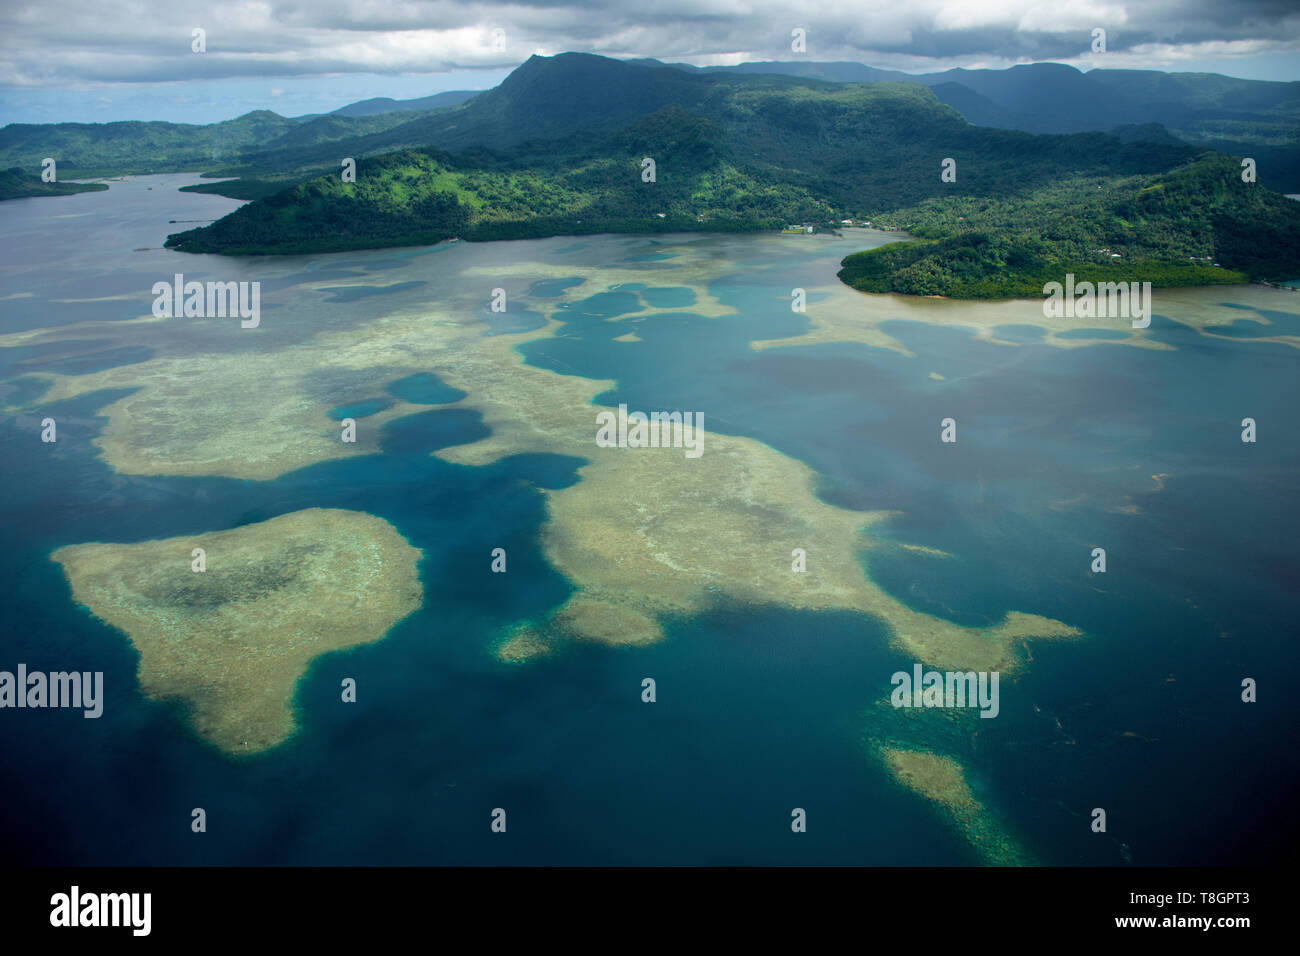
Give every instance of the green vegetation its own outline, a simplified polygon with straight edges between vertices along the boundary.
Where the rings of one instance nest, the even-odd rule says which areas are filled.
[[[1122,143],[1093,136],[1042,136],[973,127],[921,85],[890,83],[847,85],[790,77],[693,74],[574,54],[530,60],[495,90],[357,144],[366,148],[420,126],[435,141],[461,146],[456,154],[433,149],[405,150],[359,161],[356,184],[343,183],[337,169],[238,211],[210,227],[169,237],[169,245],[186,251],[236,254],[300,252],[428,242],[453,236],[474,240],[613,231],[769,229],[791,222],[820,223],[918,203],[953,190],[937,175],[944,156],[960,156],[963,193],[979,196],[1005,195],[1010,182],[1021,188],[1057,181],[1083,167],[1099,177],[1159,172],[1191,157],[1192,151],[1180,144]],[[655,182],[642,181],[642,159],[656,160]]]
[[[271,253],[303,253],[400,245],[431,244],[462,233],[469,224],[469,206],[462,205],[456,192],[438,187],[449,184],[442,168],[426,155],[403,153],[358,165],[358,183],[343,183],[339,174],[320,177],[286,189],[241,208],[210,226],[168,237],[167,245],[191,252],[219,251],[236,255]]]
[[[256,110],[232,120],[206,125],[129,121],[108,123],[10,124],[0,128],[0,164],[39,168],[43,157],[55,157],[62,174],[82,178],[209,169],[218,164],[256,170],[276,176],[290,170],[332,163],[336,169],[341,156],[361,154],[331,150],[326,158],[320,151],[330,144],[347,141],[351,147],[363,138],[401,125],[427,113],[398,112],[363,116],[328,115],[301,119],[286,118],[268,110]]]
[[[1246,282],[1249,278],[1284,279],[1300,274],[1300,206],[1257,185],[1242,183],[1239,164],[1226,157],[1208,153],[1196,161],[1158,175],[1106,180],[1078,177],[1019,196],[991,200],[974,197],[929,200],[907,209],[876,215],[874,225],[909,232],[921,241],[896,243],[845,257],[839,278],[858,290],[969,298],[1004,298],[1042,295],[1043,284],[1073,272],[1077,281],[1150,281],[1155,287]]]
[[[963,68],[916,76],[854,63],[819,63],[802,60],[706,68],[719,73],[776,73],[840,82],[915,82],[931,87],[940,101],[953,107],[974,125],[1036,133],[1117,132],[1122,137],[1182,142],[1232,155],[1253,157],[1258,162],[1260,182],[1281,193],[1300,192],[1300,83],[1236,79],[1216,74],[1094,68],[1085,73],[1060,63],[1021,64],[1005,70]]]
[[[388,246],[428,244],[455,237],[480,241],[608,232],[726,231],[776,228],[783,211],[817,208],[809,196],[790,197],[754,181],[727,165],[700,170],[698,174],[664,189],[640,182],[640,167],[634,160],[587,157],[564,170],[564,160],[548,159],[527,170],[474,165],[461,158],[426,150],[398,152],[358,163],[356,183],[344,183],[338,173],[319,177],[244,207],[209,226],[170,236],[166,245],[188,252],[216,252],[235,255],[290,254]]]
[[[40,175],[27,173],[19,166],[0,171],[0,200],[31,197],[73,194],[90,191],[101,191],[109,188],[105,183],[79,183],[61,182],[49,183],[42,181]]]
[[[1061,282],[1067,273],[1074,274],[1076,282],[1110,282],[1147,281],[1156,287],[1239,283],[1248,281],[1248,274],[1188,261],[1151,260],[1113,264],[1094,261],[1059,259],[1048,254],[1033,240],[1006,240],[979,232],[948,239],[894,243],[844,258],[839,278],[860,291],[880,293],[892,292],[971,299],[1027,298],[1040,296],[1046,282]]]
[[[1127,129],[1121,137],[1092,133],[1040,135],[971,126],[928,87],[906,83],[839,84],[798,77],[684,71],[567,54],[529,60],[494,91],[356,140],[357,182],[344,184],[337,167],[338,143],[328,145],[329,171],[310,179],[302,167],[246,178],[226,193],[256,200],[215,224],[168,237],[167,245],[184,251],[232,254],[300,253],[434,242],[453,237],[479,241],[616,231],[781,229],[786,223],[871,219],[877,226],[901,229],[929,242],[896,245],[845,259],[842,278],[859,289],[986,298],[1041,294],[1042,283],[1065,274],[1150,281],[1161,286],[1300,276],[1300,206],[1258,184],[1241,183],[1239,161],[1183,144],[1155,130]],[[418,135],[439,145],[366,156],[365,151]],[[943,182],[940,163],[949,156],[956,161],[957,181]],[[643,159],[655,160],[654,182],[642,180]]]
[[[123,175],[203,168],[218,160],[232,159],[243,146],[276,139],[295,123],[268,111],[258,111],[230,121],[205,126],[159,122],[119,122],[104,124],[71,123],[47,125],[11,124],[0,130],[0,162],[17,163],[29,168],[38,167],[43,157],[54,156],[62,170],[81,175]]]
[[[1173,145],[1178,141],[1258,160],[1260,181],[1279,192],[1300,191],[1300,84],[1243,80],[1209,74],[1099,69],[1085,73],[1057,63],[1024,64],[1007,70],[959,70],[916,76],[849,63],[781,62],[697,69],[675,65],[619,62],[584,54],[563,54],[553,58],[534,57],[514,71],[498,88],[475,95],[462,91],[399,102],[381,98],[352,104],[327,115],[287,118],[264,109],[208,126],[153,122],[13,124],[0,129],[0,166],[31,166],[52,155],[75,177],[203,169],[218,163],[264,179],[337,169],[341,157],[367,158],[400,149],[428,147],[457,151],[475,148],[509,149],[524,142],[561,139],[575,133],[606,134],[668,105],[742,125],[746,108],[733,94],[745,90],[753,106],[771,92],[839,88],[846,91],[893,85],[930,88],[924,102],[949,104],[953,116],[979,126],[1038,134],[1117,130],[1125,140],[1142,139]],[[806,104],[785,103],[786,118],[808,129],[825,128],[821,118],[798,115]],[[855,144],[873,151],[885,146],[867,125]],[[902,197],[905,206],[924,197]],[[828,140],[804,145],[834,146]]]

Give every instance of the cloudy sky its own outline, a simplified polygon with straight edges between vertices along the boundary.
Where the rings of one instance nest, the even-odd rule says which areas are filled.
[[[327,111],[368,96],[416,97],[447,89],[488,89],[528,56],[570,50],[708,65],[772,59],[851,60],[915,73],[1049,60],[1089,68],[1133,68],[1212,72],[1255,79],[1300,80],[1300,4],[1293,0],[723,0],[547,0],[525,4],[484,0],[164,0],[0,0],[0,123],[150,119],[208,123],[265,107],[288,116]],[[791,30],[806,30],[807,53],[791,52]],[[1106,53],[1091,52],[1093,29],[1106,30]],[[193,52],[195,28],[205,31],[206,52]]]

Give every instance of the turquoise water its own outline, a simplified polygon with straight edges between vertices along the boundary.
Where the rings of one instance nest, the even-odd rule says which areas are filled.
[[[642,297],[650,305],[657,308],[681,308],[690,306],[695,304],[695,295],[693,290],[687,287],[664,287],[660,288],[647,288],[642,291]]]
[[[41,445],[32,412],[8,413],[0,426],[7,596],[0,608],[0,667],[104,670],[108,697],[99,721],[70,712],[0,711],[0,758],[8,773],[0,852],[19,861],[57,863],[977,864],[979,857],[927,802],[898,786],[867,757],[866,739],[896,735],[961,757],[981,802],[1042,863],[1252,863],[1272,859],[1293,833],[1291,797],[1300,769],[1292,738],[1300,584],[1294,412],[1298,352],[1286,345],[1197,335],[1162,305],[1149,331],[1171,350],[1045,347],[1036,328],[1007,321],[989,343],[969,329],[897,318],[882,327],[911,354],[852,343],[751,350],[748,342],[803,333],[809,318],[789,311],[789,288],[829,277],[861,238],[774,245],[754,236],[691,236],[676,244],[617,236],[379,251],[277,260],[214,260],[158,250],[168,219],[218,215],[237,204],[134,180],[96,194],[8,203],[0,231],[17,255],[0,277],[4,306],[3,332],[92,320],[110,330],[49,347],[0,348],[0,394],[10,403],[39,395],[32,370],[83,374],[189,348],[237,352],[291,344],[426,303],[456,301],[460,318],[501,336],[539,327],[558,296],[558,333],[517,347],[534,366],[617,382],[599,402],[703,412],[711,430],[750,436],[815,468],[822,498],[844,508],[897,510],[882,535],[951,553],[951,559],[884,547],[867,556],[872,578],[909,606],[972,626],[992,623],[1010,609],[1046,614],[1083,628],[1085,640],[1031,646],[1033,662],[1002,690],[1002,715],[986,727],[934,719],[919,727],[877,706],[894,671],[909,666],[870,617],[721,604],[703,615],[666,621],[667,640],[633,651],[578,645],[526,666],[503,666],[490,653],[501,627],[547,615],[572,589],[543,557],[544,489],[573,486],[583,459],[520,454],[481,468],[451,465],[428,453],[489,435],[481,416],[434,375],[333,371],[312,383],[323,420],[375,413],[394,399],[434,406],[385,424],[376,454],[309,466],[269,482],[115,474],[89,442],[104,426],[97,411],[126,392],[94,394],[39,408],[61,422],[57,446]],[[360,509],[388,519],[423,553],[424,607],[378,643],[318,659],[298,689],[301,732],[284,746],[255,759],[229,760],[193,736],[178,708],[140,697],[130,642],[73,605],[50,550],[79,541],[135,541],[237,526],[313,506]],[[181,269],[188,278],[255,278],[263,282],[263,323],[256,336],[150,324],[145,345],[110,326],[149,311],[151,282]],[[1300,316],[1286,291],[1261,308],[1227,301],[1222,288],[1204,293],[1231,328],[1257,314],[1284,328]],[[684,261],[717,261],[707,290],[737,314],[714,319],[689,312],[697,297],[672,270]],[[940,418],[960,420],[959,457],[935,439]],[[518,261],[557,267],[567,278],[545,281],[511,272]],[[598,269],[634,267],[641,280],[600,286]],[[339,280],[386,294],[355,296],[306,285]],[[1102,544],[1109,555],[1105,578],[1087,574],[1090,549]],[[494,286],[507,289],[512,309],[494,315],[485,304]],[[488,813],[509,808],[508,839],[489,833]],[[1260,423],[1260,442],[1243,445],[1238,422],[1248,414]],[[1241,676],[1260,680],[1260,703],[1239,702]],[[338,705],[341,677],[358,679],[358,703]],[[485,555],[505,546],[510,573],[492,575]],[[189,833],[191,807],[208,810],[209,833]],[[1088,831],[1094,806],[1108,809],[1110,833]],[[790,833],[790,808],[808,809],[808,833]],[[640,702],[642,677],[656,677],[659,702]],[[116,293],[133,299],[59,304]]]
[[[1129,338],[1130,333],[1117,329],[1099,329],[1081,328],[1068,330],[1058,333],[1058,337],[1069,339],[1121,340]]]
[[[388,408],[394,404],[393,399],[383,398],[371,398],[335,407],[329,410],[328,414],[330,418],[340,421],[347,418],[360,418],[375,414]]]

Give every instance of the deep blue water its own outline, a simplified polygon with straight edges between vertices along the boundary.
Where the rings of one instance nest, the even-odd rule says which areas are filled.
[[[329,295],[324,301],[332,303],[346,303],[378,295],[390,295],[421,287],[425,283],[417,281],[398,283],[387,286],[369,286],[365,285],[349,286],[337,286],[332,288]]]
[[[1300,314],[1273,310],[1260,310],[1252,316],[1239,318],[1228,315],[1224,324],[1210,326],[1206,329],[1214,334],[1238,337],[1252,337],[1286,335],[1300,335]],[[1260,319],[1267,320],[1267,324]]]
[[[489,434],[473,409],[432,407],[385,425],[378,454],[314,465],[269,481],[117,475],[89,442],[104,424],[95,412],[123,392],[40,406],[60,422],[58,444],[42,445],[34,412],[11,413],[0,422],[6,597],[0,604],[0,668],[104,670],[108,694],[101,720],[61,711],[0,711],[0,762],[6,777],[0,852],[15,860],[49,863],[975,864],[979,858],[924,800],[900,788],[867,758],[866,738],[904,732],[897,716],[874,706],[909,661],[889,646],[877,622],[854,614],[729,607],[668,623],[666,641],[621,651],[581,644],[522,667],[499,664],[490,647],[503,626],[548,614],[571,590],[540,551],[544,489],[572,485],[581,459],[524,454],[481,468],[450,465],[428,453]],[[558,334],[519,347],[539,367],[618,382],[601,403],[703,412],[708,430],[748,435],[815,468],[824,500],[847,508],[900,510],[883,535],[951,552],[951,559],[884,547],[863,557],[874,579],[909,606],[970,625],[990,624],[1010,609],[1046,614],[1083,628],[1084,640],[1031,644],[1032,662],[1002,693],[1002,715],[988,727],[930,721],[920,742],[962,758],[978,796],[1041,863],[1122,865],[1121,842],[1136,864],[1260,862],[1282,856],[1295,833],[1290,796],[1300,775],[1293,739],[1300,587],[1295,410],[1297,351],[1279,344],[1209,338],[1157,313],[1150,332],[1175,350],[1044,347],[1035,328],[1007,322],[991,344],[967,329],[896,319],[883,327],[913,355],[848,343],[751,351],[749,341],[797,334],[808,327],[782,297],[810,271],[831,276],[850,245],[695,237],[683,248],[619,236],[241,262],[264,281],[264,348],[429,300],[460,268],[501,268],[510,312],[473,311],[499,335],[541,326],[541,303],[571,290]],[[135,654],[127,640],[72,604],[52,549],[90,540],[130,542],[231,527],[318,505],[379,514],[424,552],[425,606],[378,643],[318,659],[298,689],[301,732],[284,746],[255,759],[228,759],[191,734],[176,706],[145,701],[134,682]],[[27,251],[0,281],[0,296],[32,290],[22,309],[4,305],[3,331],[146,314],[155,273],[204,276],[208,258],[120,248],[159,242],[168,219],[218,215],[233,202],[135,184],[83,196],[23,201],[0,231]],[[89,337],[48,347],[0,349],[6,402],[36,397],[32,369],[74,374],[141,361],[171,342],[157,326],[135,347]],[[335,377],[320,386],[322,416],[368,415],[392,397],[437,407],[465,396],[427,375]],[[726,260],[708,290],[739,314],[713,320],[683,311],[609,322],[648,306],[689,309],[696,297],[670,271],[689,254]],[[320,295],[299,285],[378,272],[401,274],[382,296]],[[102,239],[97,258],[84,251],[76,278],[62,271],[63,209]],[[643,266],[645,280],[607,289],[583,280],[584,264]],[[536,281],[509,275],[515,257],[561,260],[572,279]],[[109,288],[138,297],[45,311],[48,299],[110,295]],[[1300,317],[1286,292],[1264,314],[1277,326]],[[489,833],[491,808],[508,808],[508,836]],[[1089,576],[1090,550],[1107,548],[1108,573]],[[939,420],[958,419],[958,444],[938,442]],[[1241,677],[1259,680],[1259,703],[1239,702]],[[1111,832],[1091,834],[1087,815],[1105,806]],[[339,704],[339,680],[357,678],[358,703]],[[506,547],[510,573],[491,574],[488,554]],[[808,834],[789,832],[794,806],[809,810]],[[192,807],[208,810],[208,834],[189,832]],[[1259,442],[1242,444],[1239,421],[1259,422]],[[657,679],[658,703],[640,702],[644,676]],[[1252,309],[1226,302],[1225,327]],[[255,348],[237,334],[222,349]]]
[[[388,388],[389,393],[405,401],[415,404],[444,404],[457,401],[466,396],[464,392],[446,385],[436,376],[429,373],[417,373],[392,382]]]

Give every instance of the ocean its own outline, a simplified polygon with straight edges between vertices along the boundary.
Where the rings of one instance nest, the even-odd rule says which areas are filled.
[[[1294,409],[1300,359],[1300,295],[1256,286],[1156,291],[1153,322],[1137,346],[1124,321],[1086,320],[1055,334],[1034,319],[1036,304],[978,304],[859,295],[834,280],[842,256],[895,237],[859,229],[837,236],[714,235],[598,236],[255,259],[188,256],[160,249],[164,235],[236,208],[235,200],[175,191],[198,176],[166,175],[115,180],[107,192],[3,203],[0,281],[0,481],[3,528],[0,669],[104,671],[104,716],[88,721],[75,711],[0,709],[1,853],[12,862],[42,864],[976,865],[988,861],[961,822],[893,777],[872,753],[875,742],[900,742],[959,760],[980,810],[1034,862],[1051,865],[1255,864],[1279,860],[1296,831],[1290,803],[1300,772],[1289,694],[1300,676],[1299,446]],[[539,370],[609,382],[599,405],[701,412],[707,431],[745,437],[814,469],[820,500],[843,509],[888,513],[862,554],[864,574],[907,607],[972,628],[992,625],[1013,609],[1077,626],[1079,638],[1025,643],[1022,669],[1004,681],[997,720],[904,715],[887,706],[891,675],[913,665],[876,617],[716,598],[702,613],[668,616],[660,642],[630,648],[574,641],[539,659],[505,664],[493,652],[504,630],[550,615],[576,588],[546,556],[547,492],[582,485],[582,457],[531,452],[472,467],[432,455],[492,434],[474,395],[426,371],[293,369],[326,430],[409,403],[420,407],[384,421],[372,446],[263,479],[117,471],[92,440],[106,428],[105,408],[134,386],[44,402],[46,372],[75,378],[176,356],[264,354],[356,333],[426,308],[491,338],[518,336],[517,355]],[[127,543],[233,528],[316,506],[379,515],[422,552],[423,606],[377,642],[317,658],[296,689],[297,734],[264,754],[225,754],[193,731],[183,702],[142,696],[132,642],[74,602],[53,550],[90,541]],[[148,321],[154,282],[194,278],[261,282],[263,316],[256,330],[227,319]],[[341,678],[357,679],[357,702],[339,704]],[[507,550],[509,573],[491,573],[488,552]],[[43,417],[59,421],[56,444],[39,440]],[[956,419],[958,442],[940,442],[940,420]],[[501,315],[487,304],[498,286],[513,304]],[[1093,548],[1106,548],[1106,573],[1090,573]],[[494,808],[509,812],[506,834],[489,828]],[[807,313],[791,310],[792,289],[808,290]],[[1241,701],[1243,678],[1258,681],[1258,702]],[[194,807],[207,811],[207,833],[190,830]],[[791,831],[792,808],[806,810],[807,832]],[[1257,442],[1240,440],[1244,417],[1257,422]],[[1094,808],[1107,810],[1106,833],[1090,828]],[[653,705],[640,698],[644,677],[658,686]],[[201,400],[221,407],[220,381]]]

